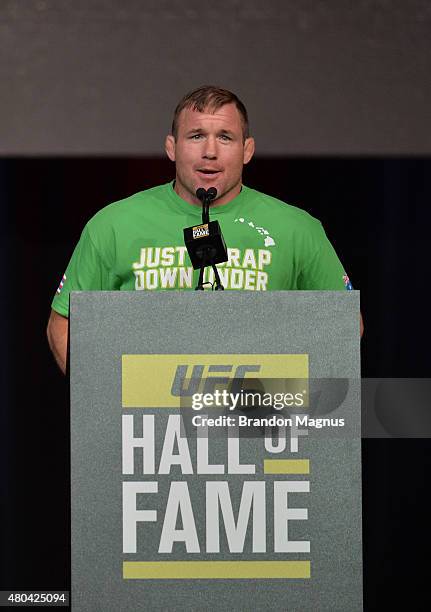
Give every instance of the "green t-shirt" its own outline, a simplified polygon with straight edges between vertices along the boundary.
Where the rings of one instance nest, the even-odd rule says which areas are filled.
[[[175,193],[172,182],[136,194],[107,206],[101,210],[86,224],[52,303],[52,309],[68,317],[69,293],[75,290],[193,290],[198,283],[199,270],[194,271],[184,245],[183,228],[201,224],[201,208],[187,203]],[[219,221],[228,249],[229,262],[217,265],[222,283],[227,290],[326,290],[351,289],[350,282],[319,221],[304,211],[252,189],[243,186],[240,194],[227,204],[210,209],[210,219]],[[213,270],[207,267],[205,280],[213,281]]]

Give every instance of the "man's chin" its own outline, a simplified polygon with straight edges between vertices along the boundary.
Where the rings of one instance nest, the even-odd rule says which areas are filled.
[[[227,203],[237,195],[241,188],[241,184],[230,189],[226,190],[226,186],[216,179],[212,179],[212,181],[205,182],[196,180],[193,181],[193,184],[188,186],[184,185],[177,180],[175,190],[179,196],[186,201],[195,205],[202,206],[201,201],[196,196],[196,190],[199,188],[203,188],[207,190],[211,187],[217,188],[217,196],[213,202],[213,206]],[[238,186],[237,193],[234,192]]]
[[[195,193],[198,188],[203,188],[207,190],[210,188],[214,188],[218,191],[216,192],[219,193],[223,190],[223,188],[217,180],[218,179],[214,179],[210,180],[204,180],[198,181],[196,182],[196,186]]]

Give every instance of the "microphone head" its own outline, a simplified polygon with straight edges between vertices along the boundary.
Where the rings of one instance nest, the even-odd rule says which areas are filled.
[[[204,188],[200,187],[196,190],[196,197],[202,202],[203,202],[207,194],[206,190]]]
[[[217,194],[217,190],[214,186],[206,190],[200,186],[196,191],[196,196],[202,203],[205,199],[209,203],[210,200],[214,200],[216,198]]]
[[[214,187],[210,187],[207,191],[207,198],[213,200],[216,198],[217,194],[217,189]]]

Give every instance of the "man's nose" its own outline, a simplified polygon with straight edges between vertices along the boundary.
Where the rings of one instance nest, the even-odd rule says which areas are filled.
[[[203,155],[202,153],[203,158],[212,159],[216,159],[217,157],[217,143],[216,138],[208,137],[205,141],[204,147],[203,150]]]

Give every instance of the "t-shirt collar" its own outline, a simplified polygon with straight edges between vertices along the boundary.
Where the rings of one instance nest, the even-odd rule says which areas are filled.
[[[173,203],[175,203],[176,207],[181,207],[182,212],[189,214],[194,214],[201,217],[202,213],[202,208],[191,204],[180,197],[176,192],[174,188],[175,184],[175,179],[169,183],[167,185],[169,195]],[[210,217],[221,215],[230,212],[239,205],[242,201],[247,190],[247,188],[242,184],[240,193],[228,203],[214,207],[210,207]]]

